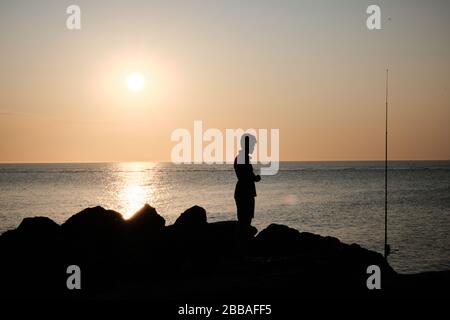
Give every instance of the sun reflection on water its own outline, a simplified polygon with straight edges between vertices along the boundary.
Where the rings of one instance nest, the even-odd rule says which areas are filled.
[[[156,165],[152,163],[136,163],[120,163],[117,172],[120,176],[118,188],[119,188],[118,195],[118,199],[120,206],[120,211],[123,215],[125,219],[129,219],[131,217],[146,203],[151,204],[154,196],[154,189],[153,184],[157,178],[151,169]]]
[[[122,213],[125,219],[130,218],[135,212],[141,208],[146,201],[146,193],[145,189],[141,186],[134,185],[130,185],[123,188],[120,194],[121,201],[125,211]]]

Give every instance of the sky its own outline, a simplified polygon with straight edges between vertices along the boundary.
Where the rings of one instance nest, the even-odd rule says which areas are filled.
[[[280,159],[289,161],[366,160],[384,160],[385,70],[389,67],[389,158],[393,160],[449,160],[450,154],[450,2],[445,0],[343,1],[328,0],[292,1],[234,1],[172,1],[90,1],[0,0],[0,162],[170,161],[171,151],[175,144],[170,138],[174,129],[185,128],[193,132],[194,120],[203,121],[204,128],[251,128],[280,129]],[[366,9],[372,3],[381,7],[382,30],[368,30]],[[68,30],[66,8],[74,3],[81,8],[81,30]],[[141,75],[145,82],[141,90],[131,91],[126,81],[133,72]]]

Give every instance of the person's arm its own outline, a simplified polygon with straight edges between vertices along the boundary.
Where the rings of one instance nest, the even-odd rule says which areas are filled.
[[[260,175],[255,175],[253,170],[253,166],[251,164],[250,166],[251,170],[250,170],[252,178],[253,181],[258,182],[262,179],[261,178]]]

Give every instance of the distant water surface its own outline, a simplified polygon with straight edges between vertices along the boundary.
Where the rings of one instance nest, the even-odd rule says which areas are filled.
[[[0,232],[17,227],[23,218],[37,215],[48,216],[60,224],[73,214],[87,207],[99,205],[121,212],[125,217],[129,217],[145,203],[151,204],[171,224],[180,213],[192,205],[199,205],[207,209],[209,221],[236,219],[233,195],[236,179],[231,165],[176,165],[164,163],[84,163],[80,164],[0,164]],[[359,244],[382,253],[384,237],[384,162],[281,162],[279,174],[265,177],[257,185],[257,200],[254,224],[260,230],[271,223],[282,223],[299,230],[337,237],[343,242]],[[391,265],[399,272],[412,272],[450,270],[450,161],[426,161],[404,162],[389,163],[389,242],[396,251],[390,258]]]

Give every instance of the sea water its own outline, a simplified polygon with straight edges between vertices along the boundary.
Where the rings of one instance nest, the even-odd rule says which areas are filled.
[[[98,205],[121,212],[126,219],[147,202],[151,205],[166,219],[167,224],[173,223],[180,213],[195,204],[205,208],[210,222],[236,219],[236,211],[233,196],[236,178],[231,165],[176,165],[169,163],[71,163],[67,164],[0,164],[0,232],[17,227],[23,218],[33,216],[47,216],[59,223],[85,208]],[[364,247],[382,253],[384,242],[384,162],[280,162],[280,172],[273,176],[263,176],[261,182],[257,183],[257,193],[254,225],[260,230],[272,223],[284,224],[299,230],[335,237],[346,243],[357,243]],[[395,251],[388,259],[396,271],[405,273],[446,270],[450,270],[450,161],[389,161],[388,182],[388,242]]]

